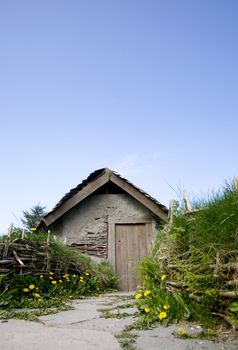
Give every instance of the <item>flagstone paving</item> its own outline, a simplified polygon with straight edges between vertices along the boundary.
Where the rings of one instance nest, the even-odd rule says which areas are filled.
[[[132,350],[238,350],[238,342],[234,341],[226,342],[215,342],[198,339],[181,339],[173,335],[177,330],[179,326],[159,327],[149,330],[141,331],[133,330],[128,333],[123,332],[125,326],[131,325],[135,320],[136,309],[130,305],[132,301],[130,294],[126,293],[114,293],[99,297],[89,298],[73,301],[74,310],[66,311],[56,314],[39,317],[39,322],[34,322],[14,319],[0,322],[1,346],[1,350],[67,350],[77,350],[81,349],[86,350],[117,350],[121,349]],[[191,335],[202,331],[201,327],[197,326],[185,326],[186,332]],[[127,308],[120,307],[125,304],[129,304]],[[111,312],[117,317],[110,318]]]

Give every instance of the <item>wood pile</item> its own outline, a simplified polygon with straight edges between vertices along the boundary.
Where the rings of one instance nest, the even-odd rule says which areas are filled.
[[[7,238],[6,242],[0,243],[0,274],[11,274],[15,275],[20,273],[20,274],[41,272],[48,269],[48,252],[49,246],[47,242],[39,241],[30,241],[22,239],[18,239],[12,242],[11,243]]]
[[[106,244],[80,244],[74,243],[70,245],[72,246],[71,247],[78,249],[81,253],[85,253],[91,256],[96,256],[100,258],[101,258],[105,257],[107,253],[107,249]]]

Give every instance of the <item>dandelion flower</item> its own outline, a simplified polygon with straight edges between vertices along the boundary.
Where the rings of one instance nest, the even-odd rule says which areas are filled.
[[[150,312],[150,308],[149,307],[145,307],[144,310],[147,314],[148,313]]]
[[[161,280],[164,281],[166,277],[166,275],[164,273],[161,277]]]
[[[58,284],[57,283],[56,279],[55,281],[54,279],[51,283],[54,285]]]
[[[135,296],[135,299],[139,299],[143,296],[142,295],[141,293],[137,293]]]
[[[186,333],[184,327],[179,327],[178,330],[180,334],[180,335],[184,335]]]
[[[35,285],[34,284],[30,284],[29,287],[30,291],[31,290],[35,289]]]
[[[34,295],[36,298],[40,298],[40,294],[36,293],[34,293]]]
[[[158,316],[159,319],[161,320],[166,318],[167,317],[167,313],[165,312],[160,312]]]
[[[23,292],[27,292],[25,293],[29,292],[29,289],[27,288],[25,288],[24,287]]]
[[[151,291],[150,290],[146,290],[144,293],[144,296],[147,296],[151,294]]]
[[[91,275],[87,272],[84,274],[87,276]]]
[[[50,271],[49,274],[50,275],[54,275],[54,273]]]
[[[75,278],[77,277],[76,274],[73,274],[72,277]]]
[[[33,231],[36,231],[36,229],[37,228],[33,227],[32,226],[31,231],[35,232]]]
[[[164,310],[167,310],[171,307],[167,304],[165,304],[163,307]]]

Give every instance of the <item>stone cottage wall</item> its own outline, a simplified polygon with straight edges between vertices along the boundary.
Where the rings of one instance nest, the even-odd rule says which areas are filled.
[[[128,218],[145,219],[152,219],[153,216],[151,212],[132,197],[125,193],[126,194],[99,194],[90,196],[66,213],[52,228],[53,232],[69,245],[74,245],[81,249],[86,251],[90,254],[102,257],[107,255],[108,218],[111,217],[119,219]],[[153,220],[153,233],[155,233],[155,220]]]

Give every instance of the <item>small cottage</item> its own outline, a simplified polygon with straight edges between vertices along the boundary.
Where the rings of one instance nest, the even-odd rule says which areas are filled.
[[[156,226],[158,222],[167,218],[168,212],[167,208],[143,191],[115,172],[107,168],[103,168],[95,171],[85,180],[75,188],[69,191],[49,213],[43,217],[42,221],[51,231],[69,245],[74,246],[95,258],[107,260],[111,265],[119,278],[119,288],[124,291],[135,290],[137,283],[136,274],[133,268],[137,262],[141,260],[148,252],[156,232]]]

